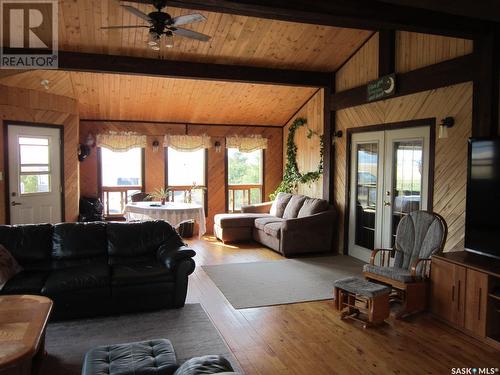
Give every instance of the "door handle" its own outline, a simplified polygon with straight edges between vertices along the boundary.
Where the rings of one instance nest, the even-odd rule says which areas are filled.
[[[384,206],[391,206],[391,202],[387,201],[385,201],[384,204]]]
[[[23,204],[21,203],[17,203],[19,202],[12,201],[11,205],[13,206],[17,206]]]

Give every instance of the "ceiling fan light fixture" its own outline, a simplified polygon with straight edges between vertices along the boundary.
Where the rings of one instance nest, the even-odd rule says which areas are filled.
[[[158,46],[160,41],[160,35],[153,31],[151,31],[149,32],[148,45],[152,47],[157,46]]]
[[[173,48],[174,46],[174,38],[172,32],[171,33],[170,31],[165,34],[165,47],[168,48]]]

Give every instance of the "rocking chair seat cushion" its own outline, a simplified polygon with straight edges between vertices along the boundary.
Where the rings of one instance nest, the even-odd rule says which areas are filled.
[[[409,283],[410,282],[415,281],[409,270],[401,268],[395,267],[382,267],[369,264],[365,264],[363,270],[365,272],[370,273],[382,276],[398,281],[405,283]]]

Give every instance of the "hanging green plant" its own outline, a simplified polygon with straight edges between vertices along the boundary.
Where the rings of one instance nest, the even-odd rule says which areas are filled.
[[[296,192],[299,184],[310,184],[318,180],[323,173],[324,140],[322,135],[315,131],[307,127],[307,138],[310,139],[314,136],[319,137],[320,143],[320,159],[317,170],[303,174],[299,171],[296,158],[297,156],[297,147],[294,140],[296,131],[300,128],[307,125],[307,120],[304,118],[297,118],[290,126],[287,140],[286,163],[283,179],[282,181],[274,193],[270,194],[270,199],[274,200],[276,196],[279,192],[292,193]]]

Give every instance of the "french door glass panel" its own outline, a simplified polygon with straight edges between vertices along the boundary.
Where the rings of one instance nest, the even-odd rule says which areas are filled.
[[[372,249],[379,248],[389,248],[393,246],[397,227],[401,219],[410,212],[427,208],[429,161],[428,155],[430,131],[430,127],[420,127],[376,132],[357,133],[353,135],[351,146],[351,171],[349,213],[349,254],[365,261],[369,261]]]

